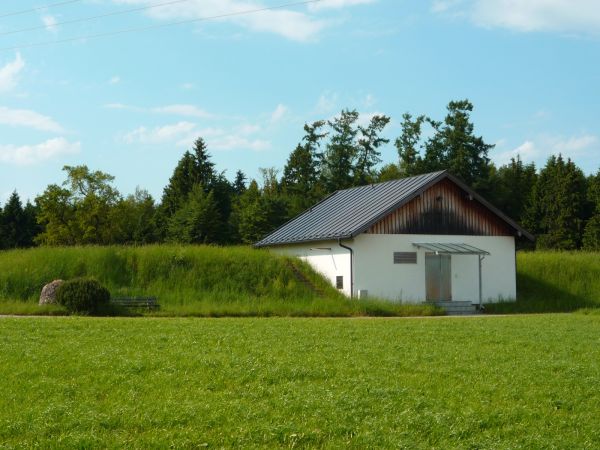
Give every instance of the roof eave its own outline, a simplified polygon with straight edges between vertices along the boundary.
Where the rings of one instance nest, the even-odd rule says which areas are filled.
[[[306,243],[311,242],[315,242],[336,241],[340,239],[352,239],[354,236],[351,234],[340,234],[342,235],[327,236],[323,237],[323,236],[305,239],[300,239],[284,241],[272,242],[272,243],[260,241],[252,245],[256,248],[274,247],[290,245]]]

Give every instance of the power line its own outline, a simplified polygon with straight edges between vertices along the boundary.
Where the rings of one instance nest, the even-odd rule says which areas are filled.
[[[25,13],[35,12],[53,7],[74,3],[84,1],[82,0],[66,0],[60,2],[49,4],[44,5],[36,7],[29,9],[12,12],[8,13],[0,14],[0,18],[18,15],[27,14]]]
[[[69,20],[52,24],[51,26],[54,27],[94,20],[119,15],[140,11],[146,10],[179,3],[191,1],[189,0],[171,0],[171,1],[153,4],[145,6],[133,8],[132,9],[115,11],[99,15],[91,16]],[[0,32],[0,36],[3,36],[32,31],[49,28],[47,25],[42,25],[33,27],[9,31],[4,32]]]
[[[304,1],[293,2],[275,6],[221,14],[217,15],[185,20],[134,28],[124,29],[108,32],[56,40],[0,48],[0,51],[9,51],[20,50],[28,48],[40,47],[63,43],[107,37],[160,28],[197,22],[219,19],[229,17],[253,14],[273,10],[316,3],[320,2],[325,0],[306,0]]]

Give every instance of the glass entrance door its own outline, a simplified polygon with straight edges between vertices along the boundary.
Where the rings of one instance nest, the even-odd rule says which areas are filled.
[[[451,255],[442,254],[438,255],[431,253],[426,253],[425,258],[426,292],[426,301],[452,301],[451,288]]]

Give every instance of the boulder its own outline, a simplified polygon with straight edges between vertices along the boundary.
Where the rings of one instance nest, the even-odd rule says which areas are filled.
[[[42,290],[39,301],[39,305],[52,304],[56,304],[56,293],[58,288],[64,281],[59,279],[45,285]]]

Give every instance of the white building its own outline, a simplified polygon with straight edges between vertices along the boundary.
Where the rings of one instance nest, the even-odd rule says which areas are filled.
[[[398,180],[337,191],[258,242],[256,247],[269,247],[282,254],[296,256],[306,261],[348,296],[362,298],[367,296],[411,303],[426,301],[467,301],[475,304],[516,299],[516,276],[515,237],[523,237],[533,240],[533,236],[448,172],[442,171]]]

